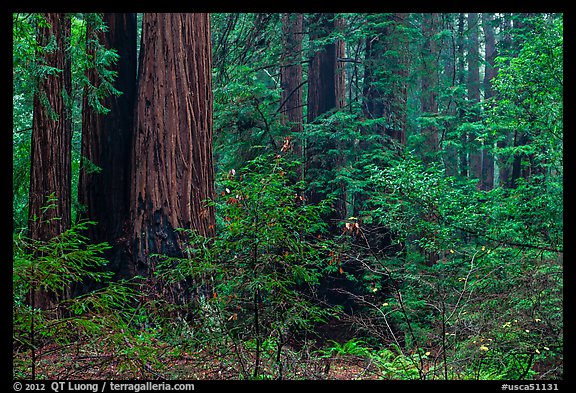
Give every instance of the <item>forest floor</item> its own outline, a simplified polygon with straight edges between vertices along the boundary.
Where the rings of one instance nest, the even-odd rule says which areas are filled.
[[[90,353],[75,348],[71,350],[60,346],[53,345],[43,348],[36,361],[35,369],[36,379],[97,380],[231,380],[240,379],[241,368],[237,362],[225,361],[213,355],[202,353],[182,353],[179,357],[172,356],[161,358],[161,367],[136,358],[126,359],[121,354]],[[368,380],[379,379],[378,370],[367,360],[354,356],[337,356],[332,358],[318,358],[291,364],[289,374],[283,379],[320,380]],[[30,353],[22,353],[14,356],[14,363],[25,367],[31,373],[31,368],[23,366],[31,362]],[[277,379],[271,371],[264,365],[262,374],[269,375],[269,379]],[[27,376],[14,375],[14,378],[31,378]]]

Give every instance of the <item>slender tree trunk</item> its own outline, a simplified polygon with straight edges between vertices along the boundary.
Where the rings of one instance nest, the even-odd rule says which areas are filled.
[[[119,96],[107,96],[101,104],[109,110],[107,114],[100,113],[89,104],[88,94],[84,95],[82,118],[82,162],[79,180],[79,203],[85,207],[83,216],[98,223],[90,228],[88,235],[93,243],[107,242],[114,247],[105,254],[111,262],[110,268],[126,279],[129,275],[124,264],[120,262],[129,230],[130,206],[130,162],[132,147],[133,117],[136,82],[136,17],[134,13],[105,13],[103,19],[109,29],[105,32],[95,32],[89,24],[87,28],[87,56],[94,57],[96,50],[95,45],[89,43],[97,40],[107,49],[116,49],[119,59],[113,70],[118,73],[113,86],[123,94]],[[102,83],[97,69],[91,67],[86,75],[91,85],[97,87]],[[93,164],[100,168],[95,171]]]
[[[442,140],[443,148],[445,150],[444,161],[445,172],[447,176],[454,177],[458,175],[458,151],[448,131],[455,127],[458,110],[457,106],[452,100],[445,109],[445,112],[452,120],[447,121]],[[445,62],[444,73],[452,89],[456,87],[457,81],[456,77],[457,73],[457,56],[456,33],[454,25],[455,19],[458,14],[443,14],[444,25],[443,29],[451,31],[452,35],[448,51],[450,52]]]
[[[312,54],[309,64],[308,75],[307,118],[308,123],[312,122],[319,116],[337,108],[338,102],[338,94],[345,93],[337,91],[336,63],[337,59],[336,52],[336,46],[333,42],[323,46]],[[320,14],[312,14],[310,21],[310,41],[314,41],[326,38],[334,31],[334,14]]]
[[[467,18],[469,35],[468,44],[468,76],[467,83],[468,99],[471,113],[468,119],[471,123],[479,120],[478,105],[480,101],[479,50],[478,22],[479,18],[478,13],[469,13]],[[478,188],[481,188],[482,176],[482,157],[481,143],[477,140],[478,136],[475,132],[470,132],[468,138],[468,146],[470,153],[470,177],[479,179]]]
[[[438,60],[439,48],[435,37],[439,30],[440,24],[440,15],[436,13],[424,13],[422,21],[422,33],[424,38],[422,66],[421,86],[420,107],[421,115],[429,118],[428,123],[423,126],[421,130],[424,137],[423,155],[422,156],[424,164],[428,165],[436,160],[435,156],[438,150],[438,130],[434,120],[432,118],[438,114],[437,90],[439,81],[439,67]],[[433,265],[438,261],[439,257],[438,253],[420,250],[424,255],[429,266]],[[430,214],[426,214],[423,218],[427,221],[436,221],[437,219]]]
[[[281,84],[282,89],[280,103],[281,123],[284,125],[289,125],[291,133],[295,133],[300,134],[303,129],[303,99],[302,54],[303,20],[303,14],[299,13],[284,13],[282,17],[283,45],[283,55],[281,61],[281,68],[280,72]],[[294,153],[299,157],[302,153],[301,144],[296,139],[292,145]]]
[[[533,161],[533,155],[531,156],[524,153],[516,153],[513,160],[511,177],[509,181],[509,187],[513,188],[517,188],[517,180],[521,178],[528,179],[535,168],[531,164]],[[526,24],[526,19],[534,15],[530,13],[520,13],[516,19],[513,19],[513,41],[512,43],[513,53],[517,56],[520,51],[522,43],[524,40],[524,35],[530,26]],[[530,143],[531,139],[528,135],[520,130],[514,130],[514,147],[520,147]]]
[[[495,59],[497,55],[495,37],[493,23],[493,14],[487,13],[482,13],[482,24],[484,32],[485,42],[485,71],[483,84],[484,90],[484,100],[491,100],[494,94],[492,88],[492,80],[497,74],[497,69],[494,65]],[[486,148],[482,150],[482,163],[481,190],[491,190],[494,186],[494,158],[491,151],[494,144],[493,138],[489,135],[484,144]]]
[[[44,48],[39,56],[39,67],[51,67],[59,71],[49,73],[38,80],[38,91],[34,94],[33,109],[30,183],[29,202],[29,221],[28,232],[31,239],[46,241],[59,235],[71,226],[71,148],[72,130],[71,113],[69,102],[71,95],[71,63],[66,50],[71,31],[71,22],[68,15],[63,13],[45,13],[44,16],[49,26],[38,28],[37,43]],[[53,307],[60,296],[65,296],[65,293],[57,294],[33,289],[30,301],[37,308],[48,309]],[[55,42],[55,48],[47,49],[51,42]],[[46,205],[52,205],[50,209],[42,210]]]
[[[335,87],[336,105],[336,109],[341,109],[346,107],[346,78],[345,63],[340,60],[346,57],[345,41],[339,39],[334,42],[335,48],[335,55],[336,59],[335,68]],[[334,21],[334,30],[337,32],[344,32],[346,28],[346,24],[344,18],[336,18]]]
[[[184,237],[175,229],[182,228],[192,229],[204,237],[214,235],[215,216],[214,207],[206,204],[214,198],[214,180],[212,158],[212,101],[211,78],[211,42],[209,13],[161,14],[144,14],[138,86],[136,100],[135,124],[132,163],[131,208],[133,252],[133,273],[151,277],[156,268],[156,261],[152,254],[159,253],[169,256],[178,257],[183,255]],[[187,300],[186,288],[176,286],[169,289],[177,292],[167,295],[177,301]]]
[[[511,55],[512,47],[512,22],[510,14],[504,14],[503,19],[503,24],[501,28],[503,32],[503,38],[501,44],[501,48],[504,55],[507,56]],[[511,173],[511,167],[507,155],[499,155],[497,160],[498,164],[498,184],[503,187],[507,187],[509,185]],[[512,141],[512,136],[509,130],[499,130],[500,134],[497,143],[498,149],[503,149],[511,145]]]
[[[307,118],[308,123],[314,122],[319,117],[333,110],[338,109],[345,103],[344,70],[336,59],[344,57],[344,44],[337,40],[324,45],[318,50],[312,53],[309,64],[308,73]],[[324,170],[335,171],[343,165],[343,157],[332,158],[324,154],[325,151],[336,149],[342,150],[343,146],[331,139],[327,140],[311,139],[307,141],[306,159],[307,157],[306,179],[312,179]],[[342,22],[334,20],[334,14],[312,14],[309,22],[310,38],[312,42],[329,37]],[[327,218],[332,224],[345,217],[347,211],[346,204],[346,191],[342,186],[339,191],[340,195],[334,204],[335,212],[332,216]],[[308,194],[309,201],[315,205],[326,196],[325,190],[311,190]]]
[[[432,118],[438,113],[437,92],[438,78],[438,46],[435,37],[438,31],[439,25],[439,14],[433,13],[424,13],[422,23],[422,33],[424,37],[424,44],[422,52],[423,56],[421,83],[420,107],[421,115],[429,118],[428,123],[422,127],[421,132],[424,136],[423,157],[423,162],[428,165],[434,160],[434,156],[438,149],[438,130]]]
[[[457,83],[460,85],[464,85],[465,81],[464,71],[465,65],[465,52],[464,29],[465,17],[463,13],[460,13],[458,18],[457,53],[457,73],[456,71]],[[461,145],[460,156],[460,173],[462,177],[467,178],[469,174],[468,143],[468,133],[463,131],[460,138]],[[459,111],[459,118],[464,119],[464,110],[460,108]]]
[[[408,71],[407,41],[402,31],[402,27],[406,24],[408,14],[402,13],[395,13],[390,16],[380,15],[373,15],[377,24],[381,18],[387,18],[381,21],[387,24],[383,27],[377,27],[373,33],[366,38],[365,50],[364,103],[363,111],[365,116],[370,119],[382,119],[381,133],[388,136],[392,140],[404,145],[405,141],[407,93],[406,79]],[[381,75],[387,71],[392,74],[385,79]]]

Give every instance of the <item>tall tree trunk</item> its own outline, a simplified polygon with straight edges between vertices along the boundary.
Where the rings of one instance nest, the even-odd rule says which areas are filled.
[[[303,14],[299,13],[284,13],[282,17],[283,47],[283,55],[281,61],[280,77],[281,79],[281,96],[280,103],[281,123],[284,125],[289,125],[291,133],[295,133],[300,134],[303,129],[303,102],[302,51],[303,23]],[[301,144],[296,139],[292,145],[295,154],[299,157],[302,153]]]
[[[393,14],[369,14],[366,21],[367,33],[364,46],[364,82],[362,96],[362,111],[365,118],[372,120],[379,120],[379,124],[372,126],[365,126],[361,128],[362,138],[359,145],[360,152],[366,153],[371,150],[403,148],[406,142],[407,106],[407,89],[406,80],[408,73],[408,41],[403,29],[407,25],[408,13],[395,13]],[[363,223],[367,237],[367,241],[377,249],[381,249],[390,254],[403,251],[404,244],[392,248],[393,239],[396,235],[388,228],[382,229],[373,224]],[[368,198],[367,194],[361,193],[354,196],[355,206],[354,216],[360,215]],[[377,143],[373,136],[381,136],[385,146]]]
[[[468,99],[470,107],[470,114],[468,118],[468,122],[475,122],[479,120],[479,107],[480,97],[479,54],[479,36],[478,32],[479,28],[478,23],[479,17],[477,13],[469,13],[467,18],[469,35],[468,44],[468,76],[467,83]],[[478,136],[475,132],[470,132],[468,136],[468,145],[470,160],[470,177],[479,179],[478,188],[481,188],[482,176],[482,157],[481,143],[477,140]]]
[[[140,64],[136,103],[134,138],[132,163],[131,210],[133,253],[133,273],[151,277],[156,267],[156,261],[151,254],[160,253],[169,256],[178,257],[183,255],[184,238],[175,228],[190,228],[203,236],[214,235],[215,216],[214,207],[206,204],[214,198],[214,179],[212,159],[212,123],[211,53],[210,19],[207,13],[164,14],[150,13],[144,15]],[[164,289],[177,292],[166,295],[177,302],[187,300],[186,288],[177,287]]]
[[[446,124],[441,143],[445,151],[444,158],[444,165],[446,176],[456,177],[458,174],[458,151],[453,139],[448,131],[454,128],[456,123],[458,108],[454,101],[450,101],[444,111],[445,114],[452,119],[445,122]],[[444,64],[444,72],[445,78],[453,90],[457,86],[457,53],[458,51],[456,41],[455,21],[458,14],[443,14],[443,29],[450,31],[452,36],[449,45],[447,57]]]
[[[458,18],[457,51],[457,69],[456,76],[458,85],[464,85],[465,81],[464,71],[465,69],[465,48],[464,31],[465,17],[464,13],[460,13]],[[467,178],[470,170],[469,165],[469,160],[467,148],[468,146],[468,133],[464,131],[460,136],[461,148],[459,158],[460,170],[460,174],[462,177]],[[459,119],[464,119],[464,111],[461,107],[459,110]]]
[[[517,187],[517,180],[521,178],[528,179],[534,169],[531,164],[533,161],[533,157],[521,152],[515,154],[513,160],[511,176],[509,182],[509,187],[513,188]],[[527,23],[527,18],[530,18],[534,15],[530,13],[520,13],[513,21],[513,37],[512,46],[514,55],[517,56],[521,49],[522,44],[524,40],[524,35],[530,27],[529,23]],[[514,143],[513,147],[521,147],[531,142],[531,139],[528,134],[520,130],[514,130],[514,135],[513,139]]]
[[[505,56],[510,56],[512,49],[512,23],[511,14],[504,14],[502,20],[502,24],[501,28],[503,36],[500,47]],[[509,185],[511,173],[511,167],[507,155],[499,155],[497,160],[498,168],[498,184],[503,187],[507,187]],[[512,144],[512,136],[509,130],[498,130],[501,134],[498,138],[497,145],[498,149],[504,149]]]
[[[311,55],[308,72],[307,121],[311,123],[321,116],[333,110],[339,109],[345,103],[344,68],[339,65],[338,58],[344,57],[344,43],[337,40],[323,46]],[[320,172],[328,170],[334,172],[343,165],[343,157],[332,158],[323,153],[330,150],[339,149],[343,147],[332,139],[322,140],[309,138],[307,142],[306,159],[307,157],[306,179],[313,179]],[[310,37],[311,42],[328,38],[342,22],[337,20],[333,14],[312,14],[309,21]],[[339,196],[335,203],[335,212],[331,217],[325,218],[333,224],[345,217],[347,211],[345,190],[342,186],[339,191]],[[326,196],[325,190],[311,190],[308,195],[309,202],[316,204]]]
[[[421,31],[424,39],[424,43],[422,51],[422,67],[421,86],[420,107],[421,115],[429,118],[429,124],[425,124],[421,130],[424,137],[424,143],[422,157],[423,163],[427,165],[435,161],[435,156],[438,150],[438,130],[433,117],[438,114],[437,92],[439,80],[439,66],[438,61],[439,47],[436,38],[440,25],[440,15],[436,13],[424,13],[423,15]],[[433,265],[438,261],[439,257],[438,252],[430,252],[420,249],[424,255],[428,265]],[[423,218],[427,221],[436,221],[437,219],[431,214],[426,214]]]
[[[396,13],[389,15],[374,15],[375,21],[379,25],[380,18],[385,23],[385,27],[376,27],[374,32],[366,38],[365,50],[364,103],[363,111],[365,116],[370,119],[382,118],[383,122],[381,129],[383,135],[387,135],[392,140],[404,145],[405,141],[407,90],[406,82],[407,72],[407,41],[402,31],[402,27],[406,24],[407,13]],[[390,77],[382,77],[388,70]]]
[[[336,109],[341,109],[346,107],[346,79],[345,62],[341,61],[346,57],[346,49],[344,40],[339,39],[334,41],[335,49],[335,87],[336,105]],[[341,33],[345,31],[346,27],[345,19],[341,18],[334,18],[334,31]]]
[[[438,149],[438,130],[432,118],[438,113],[437,92],[437,87],[439,78],[438,73],[438,53],[439,49],[435,36],[437,34],[440,22],[439,14],[435,13],[424,13],[422,23],[422,33],[424,37],[424,45],[422,51],[423,58],[422,67],[421,86],[420,107],[421,115],[430,118],[429,123],[422,127],[421,132],[424,136],[423,157],[423,162],[428,165],[434,160],[434,156]]]
[[[328,43],[313,53],[310,59],[308,73],[307,119],[308,123],[313,122],[317,117],[334,109],[338,108],[339,96],[344,95],[344,91],[338,91],[337,77],[336,74],[337,52],[335,43]],[[328,14],[320,13],[311,15],[310,22],[310,41],[314,41],[326,38],[333,33],[335,27],[334,18],[334,14]]]
[[[482,13],[482,24],[484,32],[485,42],[485,69],[483,85],[484,89],[484,100],[491,100],[494,94],[492,87],[492,80],[497,74],[497,69],[495,66],[495,59],[497,55],[493,21],[493,14],[487,13]],[[494,144],[493,138],[490,134],[484,144],[487,148],[482,150],[482,163],[481,190],[491,190],[494,186],[494,158],[491,152]]]
[[[99,112],[89,104],[88,94],[84,94],[82,118],[82,162],[79,180],[79,203],[85,206],[84,217],[97,222],[95,226],[90,227],[88,236],[94,243],[107,242],[114,247],[105,254],[111,262],[110,269],[125,278],[129,276],[125,263],[121,265],[121,255],[128,235],[130,212],[130,162],[132,146],[134,102],[136,87],[136,15],[132,13],[107,13],[102,16],[108,30],[95,32],[91,25],[87,26],[87,55],[94,58],[96,52],[96,40],[107,49],[116,49],[119,59],[113,70],[118,73],[113,86],[123,94],[119,96],[107,96],[101,104],[110,111],[105,114]],[[90,68],[86,75],[91,85],[98,87],[102,81],[96,68]],[[94,170],[91,165],[96,165],[100,170]]]
[[[71,22],[68,15],[63,13],[45,13],[44,15],[48,26],[38,28],[37,41],[39,46],[45,48],[39,56],[39,67],[51,67],[58,70],[41,77],[38,83],[38,91],[34,94],[33,105],[30,186],[29,199],[29,221],[28,232],[31,239],[46,241],[61,234],[71,226],[71,147],[72,131],[71,112],[68,100],[71,96],[71,62],[65,51],[71,32]],[[45,309],[53,308],[59,297],[66,293],[56,294],[33,289],[29,300],[34,307]],[[51,49],[45,49],[52,41],[57,45]],[[51,204],[51,208],[44,210],[43,207]]]

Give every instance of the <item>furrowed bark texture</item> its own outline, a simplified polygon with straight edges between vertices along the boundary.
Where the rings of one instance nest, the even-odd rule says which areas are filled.
[[[133,243],[134,273],[150,276],[156,266],[151,254],[160,253],[170,256],[182,256],[182,239],[175,228],[190,228],[205,236],[211,236],[214,232],[214,208],[206,205],[206,201],[213,200],[212,128],[211,51],[209,14],[196,13],[145,14],[143,18],[143,29],[135,121],[132,191],[131,198],[133,229]]]
[[[337,66],[337,57],[343,57],[344,45],[342,41],[337,41],[339,42],[326,44],[311,56],[308,73],[307,122],[312,122],[319,116],[331,110],[340,108],[345,99],[345,90],[343,86],[341,74],[344,68]],[[340,22],[334,22],[334,14],[314,14],[310,22],[310,40],[316,40],[328,37]]]
[[[299,13],[286,13],[282,15],[283,45],[284,54],[282,59],[281,74],[281,106],[280,111],[282,124],[289,124],[292,132],[301,132],[303,128],[302,124],[303,120],[303,104],[302,100],[303,94],[302,71],[302,46],[303,24],[303,14]]]
[[[89,105],[87,93],[84,96],[82,118],[82,162],[79,181],[79,204],[86,206],[83,216],[98,223],[89,229],[88,236],[94,243],[107,242],[114,247],[106,253],[111,263],[110,269],[125,277],[129,274],[125,270],[125,264],[121,264],[119,259],[129,227],[130,205],[130,164],[132,145],[134,102],[136,87],[136,17],[134,13],[105,13],[102,18],[108,27],[108,31],[96,33],[90,25],[87,29],[87,39],[92,40],[96,39],[107,49],[115,49],[120,57],[113,69],[118,73],[113,86],[123,93],[119,96],[107,96],[101,104],[110,110],[107,114],[99,113]],[[86,73],[91,85],[99,86],[101,80],[97,70],[92,68]],[[93,44],[87,46],[87,54],[94,57],[95,49]],[[90,163],[100,167],[99,172],[92,169]]]
[[[33,112],[29,205],[29,235],[32,239],[46,241],[69,229],[71,222],[71,150],[72,128],[70,109],[67,100],[71,95],[71,65],[65,51],[71,28],[71,22],[67,15],[62,13],[48,13],[43,15],[50,27],[39,27],[37,41],[40,46],[47,46],[54,38],[57,48],[40,54],[40,66],[53,67],[59,71],[41,77],[38,83],[38,92],[34,95]],[[43,291],[35,291],[30,300],[35,307],[46,309],[52,306],[57,296]],[[52,194],[54,198],[53,207],[43,211],[43,207],[48,205],[48,198]]]

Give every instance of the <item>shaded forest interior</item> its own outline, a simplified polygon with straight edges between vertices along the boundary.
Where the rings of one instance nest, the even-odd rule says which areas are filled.
[[[563,378],[563,14],[553,13],[103,13],[13,13],[13,378],[21,379],[292,379],[546,380]]]

